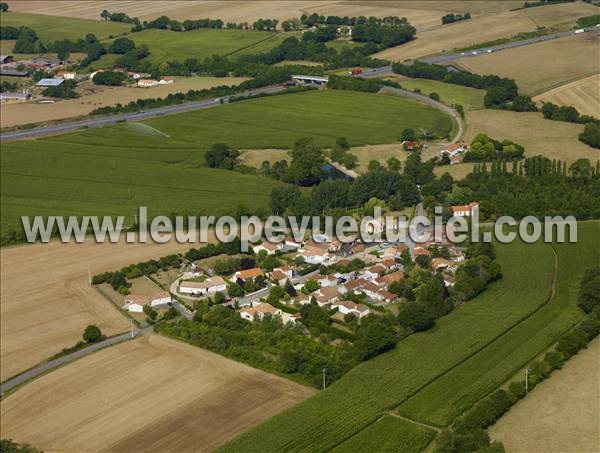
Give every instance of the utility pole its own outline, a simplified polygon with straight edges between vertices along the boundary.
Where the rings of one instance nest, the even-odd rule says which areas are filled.
[[[323,381],[322,384],[323,382],[323,391],[326,387],[326,368],[323,368],[323,373],[322,377]]]
[[[526,368],[525,371],[525,392],[528,393],[528,386],[529,372],[529,368]]]
[[[130,319],[130,326],[131,332],[131,336],[132,340],[134,338],[133,321],[134,320]]]

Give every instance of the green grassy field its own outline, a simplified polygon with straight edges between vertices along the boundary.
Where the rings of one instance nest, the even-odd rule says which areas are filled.
[[[347,48],[361,47],[364,44],[348,40],[342,39],[337,39],[335,40],[326,42],[326,46],[329,48],[336,49],[339,53],[342,49]]]
[[[139,45],[146,44],[150,50],[149,60],[156,63],[170,61],[182,61],[191,57],[202,59],[217,54],[223,56],[265,52],[277,46],[286,36],[282,34],[249,30],[227,29],[201,29],[185,32],[175,32],[164,30],[151,29],[132,34],[128,37],[132,39]]]
[[[433,92],[439,93],[441,101],[448,105],[455,104],[459,104],[463,106],[465,110],[484,109],[483,99],[486,91],[473,88],[449,84],[433,80],[423,79],[411,79],[403,78],[399,80],[396,78],[391,79],[398,82],[404,88],[412,91],[416,88],[420,89],[422,93],[428,95]]]
[[[46,42],[51,41],[60,40],[65,38],[75,40],[79,38],[83,38],[86,34],[91,33],[95,34],[98,39],[105,39],[112,35],[116,36],[127,33],[131,30],[132,25],[108,21],[83,19],[26,13],[9,12],[2,14],[2,26],[27,26],[33,29],[37,33],[41,40]]]
[[[360,453],[368,451],[373,451],[375,445],[378,452],[386,452],[419,453],[431,443],[436,433],[433,431],[393,416],[386,415],[363,431],[332,450],[336,453],[353,452]]]
[[[2,229],[19,226],[21,215],[126,215],[132,218],[138,205],[146,205],[155,213],[206,213],[217,215],[243,204],[252,208],[267,207],[271,189],[279,185],[275,180],[226,171],[209,169],[202,166],[204,151],[214,143],[223,142],[238,148],[290,148],[299,137],[312,136],[323,146],[332,146],[338,136],[346,136],[352,144],[395,142],[402,128],[422,126],[431,130],[435,124],[450,123],[450,119],[440,112],[403,99],[344,91],[318,92],[314,91],[252,100],[148,121],[144,124],[123,123],[110,127],[84,130],[74,133],[43,139],[3,144],[1,152],[1,199]]]

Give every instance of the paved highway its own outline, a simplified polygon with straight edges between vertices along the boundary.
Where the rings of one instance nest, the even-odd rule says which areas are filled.
[[[456,53],[451,53],[417,59],[420,61],[430,64],[446,63],[463,58],[471,58],[511,48],[529,45],[536,43],[565,37],[577,34],[575,31],[567,31],[565,32],[555,33],[551,34],[494,46],[483,47],[475,50]],[[376,77],[380,77],[384,75],[392,73],[392,66],[384,66],[382,67],[368,70],[361,74],[355,75],[355,77],[371,78]],[[600,27],[594,27],[583,28],[584,32],[600,31]]]
[[[190,102],[156,108],[146,111],[128,113],[99,117],[92,117],[84,120],[68,122],[50,126],[45,126],[27,130],[18,130],[0,134],[0,141],[5,142],[26,138],[33,138],[70,132],[85,127],[91,128],[105,126],[125,121],[136,121],[196,110],[211,108],[228,102],[233,97],[275,93],[287,89],[280,86],[270,86],[245,92],[232,96],[227,96],[220,98]]]

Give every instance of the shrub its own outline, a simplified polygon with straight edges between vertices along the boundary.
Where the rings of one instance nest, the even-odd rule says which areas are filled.
[[[83,335],[83,340],[88,343],[94,343],[99,341],[103,339],[103,336],[100,329],[95,325],[88,325],[85,329]]]
[[[525,383],[524,381],[515,381],[510,383],[509,387],[509,391],[515,396],[515,398],[519,399],[523,398],[526,394]]]

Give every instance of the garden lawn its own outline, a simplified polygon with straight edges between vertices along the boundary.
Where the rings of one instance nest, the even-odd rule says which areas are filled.
[[[43,42],[52,42],[58,40],[67,39],[76,40],[80,38],[84,38],[86,34],[91,33],[95,34],[98,39],[103,39],[124,34],[130,32],[132,25],[122,23],[99,20],[94,20],[73,18],[26,13],[10,12],[8,13],[2,13],[2,26],[26,26],[34,30]]]

